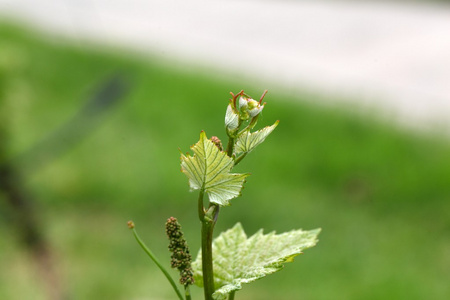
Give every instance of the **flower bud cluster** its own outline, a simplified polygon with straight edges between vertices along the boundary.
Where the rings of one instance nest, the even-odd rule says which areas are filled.
[[[169,239],[169,244],[168,249],[172,252],[171,259],[171,267],[179,270],[180,274],[180,283],[184,285],[194,284],[193,273],[191,266],[191,262],[192,258],[190,254],[188,246],[186,241],[181,230],[181,226],[178,222],[176,218],[170,217],[166,223],[166,233]]]
[[[261,103],[250,98],[240,96],[239,101],[239,106],[240,118],[243,120],[248,120],[248,119],[256,117],[263,110],[264,106],[265,105],[261,105]]]
[[[223,151],[223,146],[221,141],[217,136],[213,136],[212,135],[211,140],[220,151]]]
[[[225,117],[225,126],[227,133],[229,137],[236,138],[236,135],[242,122],[250,122],[246,128],[251,130],[256,124],[258,117],[261,113],[264,108],[265,104],[262,102],[267,92],[267,90],[263,93],[259,101],[253,99],[242,90],[237,94],[229,93],[232,95],[232,99],[230,99],[230,104],[228,105]]]

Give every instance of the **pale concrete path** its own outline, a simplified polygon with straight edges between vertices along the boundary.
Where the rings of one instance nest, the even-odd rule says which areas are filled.
[[[403,123],[423,127],[439,125],[450,130],[450,7],[434,4],[400,4],[350,1],[252,0],[191,0],[187,1],[161,0],[0,0],[0,14],[18,17],[37,26],[83,40],[94,39],[104,42],[111,42],[155,55],[171,61],[186,61],[216,70],[224,70],[228,74],[246,80],[253,77],[264,88],[272,89],[272,95],[283,86],[291,91],[304,90],[329,96],[330,101],[349,99],[359,108],[376,110]]]

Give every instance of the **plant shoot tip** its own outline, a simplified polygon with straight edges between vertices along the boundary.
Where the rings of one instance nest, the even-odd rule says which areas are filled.
[[[128,228],[130,229],[134,229],[135,227],[135,225],[133,221],[131,220],[127,222]]]

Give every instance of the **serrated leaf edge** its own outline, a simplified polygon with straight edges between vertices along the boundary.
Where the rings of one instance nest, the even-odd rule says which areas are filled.
[[[235,151],[235,155],[238,155],[242,153],[249,153],[258,146],[265,141],[265,140],[273,131],[278,125],[279,121],[277,120],[273,125],[267,126],[259,130],[254,132],[250,132],[250,130],[243,132],[238,138],[236,142]],[[258,140],[256,140],[259,135],[264,136]],[[249,142],[252,138],[254,140]],[[248,144],[253,142],[253,144]]]
[[[210,202],[223,206],[231,205],[229,201],[241,195],[242,189],[246,179],[250,174],[246,173],[229,173],[234,165],[233,159],[227,156],[226,152],[219,150],[213,142],[207,138],[205,131],[201,131],[199,141],[190,147],[194,154],[193,155],[181,153],[181,171],[188,177],[191,190],[202,190],[207,193]],[[224,158],[228,161],[223,165],[219,171],[214,169],[207,172],[199,170],[195,162],[196,159],[200,160],[201,158],[197,158],[201,152],[204,152],[205,156],[204,160],[207,160],[206,153],[208,147],[213,147],[217,148],[217,155],[221,154],[220,162],[216,163],[216,167],[220,165]],[[220,192],[220,186],[226,182],[231,182],[235,189],[226,190],[225,188],[221,194]],[[206,176],[213,171],[217,173],[214,177],[206,181]],[[215,183],[209,186],[207,185],[214,181],[217,181]],[[205,161],[205,167],[207,164]]]
[[[291,262],[293,261],[295,257],[303,253],[303,251],[316,245],[319,240],[317,237],[321,230],[320,228],[306,231],[301,229],[293,230],[286,232],[277,235],[275,231],[264,234],[262,229],[258,230],[256,233],[249,237],[248,238],[240,222],[233,227],[222,233],[213,241],[213,245],[219,238],[223,239],[233,231],[238,230],[237,234],[243,234],[242,238],[245,238],[245,244],[253,240],[258,241],[258,238],[264,237],[266,240],[270,240],[269,236],[277,236],[288,235],[294,233],[309,233],[313,238],[311,241],[295,248],[290,250],[295,253],[283,257],[277,258],[262,265],[259,267],[264,269],[265,273],[263,274],[253,274],[249,279],[242,278],[238,280],[233,278],[230,283],[225,284],[221,286],[216,286],[217,290],[213,295],[214,299],[226,299],[227,295],[232,291],[236,291],[242,289],[242,283],[249,283],[276,272],[284,268],[284,263]],[[199,279],[199,276],[202,276],[201,267],[201,250],[192,266],[196,269],[195,276]],[[216,279],[220,278],[219,277],[215,270]],[[201,280],[195,280],[198,283],[201,285]],[[215,254],[216,261],[220,257]]]

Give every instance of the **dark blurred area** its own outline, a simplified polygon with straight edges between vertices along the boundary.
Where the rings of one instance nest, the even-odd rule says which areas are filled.
[[[1,95],[3,116],[0,129],[0,137],[2,141],[0,151],[0,190],[6,204],[5,209],[11,225],[16,228],[16,232],[19,242],[22,242],[24,247],[29,249],[30,253],[37,264],[38,270],[46,286],[46,291],[48,299],[64,299],[68,297],[62,289],[58,272],[55,267],[54,256],[51,246],[43,234],[45,230],[42,226],[36,201],[31,194],[27,191],[26,180],[36,172],[75,147],[100,124],[102,117],[119,99],[123,98],[127,88],[123,77],[119,75],[114,75],[99,86],[94,94],[72,119],[63,124],[47,136],[38,141],[28,151],[8,158],[9,141],[7,136],[8,124],[6,114],[8,82],[7,73],[6,71],[1,81],[5,85],[0,89],[5,94]]]
[[[186,153],[202,131],[226,141],[223,120],[230,91],[237,92],[242,89],[257,98],[266,87],[245,78],[233,78],[203,69],[178,65],[178,59],[161,61],[129,52],[84,44],[19,26],[0,24],[0,299],[174,299],[170,286],[137,245],[125,223],[132,218],[141,236],[164,263],[170,261],[164,229],[165,220],[172,215],[179,219],[194,255],[198,251],[200,238],[195,193],[190,193],[186,178],[180,173],[179,149]],[[271,136],[237,167],[237,172],[251,172],[242,197],[232,200],[232,206],[222,209],[215,235],[241,221],[249,236],[262,227],[266,232],[322,228],[319,244],[298,257],[281,272],[244,287],[235,297],[242,299],[446,299],[450,294],[450,143],[446,136],[431,132],[426,134],[401,127],[395,122],[380,121],[375,113],[361,112],[352,105],[317,105],[327,101],[326,96],[278,87],[264,99],[268,102],[257,127],[269,125],[279,119],[280,125]],[[193,288],[195,298],[201,298],[201,289]]]

